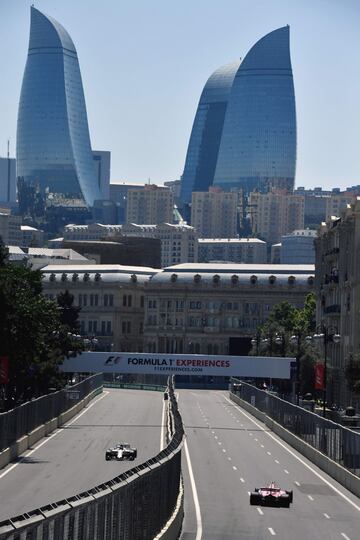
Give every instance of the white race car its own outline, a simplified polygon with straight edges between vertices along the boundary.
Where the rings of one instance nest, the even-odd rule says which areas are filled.
[[[106,450],[105,456],[105,460],[117,460],[121,461],[126,460],[132,460],[136,459],[137,455],[137,449],[132,447],[127,443],[119,443]]]

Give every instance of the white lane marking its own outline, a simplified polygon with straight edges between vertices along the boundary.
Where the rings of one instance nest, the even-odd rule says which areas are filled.
[[[280,464],[279,460],[275,459],[275,463]]]
[[[346,540],[351,540],[345,533],[341,532],[341,536]]]
[[[310,495],[308,495],[309,500],[314,501],[314,498]]]
[[[264,448],[264,446],[265,445],[261,444],[261,448]]]
[[[247,492],[250,497],[251,492],[249,491]]]
[[[233,470],[235,470],[236,472],[237,468],[236,466],[235,466],[233,466]]]
[[[250,432],[249,435],[252,436],[254,434]]]
[[[243,483],[245,483],[244,477],[243,479],[241,476],[240,481]],[[250,493],[250,492],[249,491],[249,493]]]
[[[291,455],[305,467],[326,484],[345,500],[347,502],[360,512],[360,507],[355,503],[348,497],[338,489],[329,481],[325,478],[312,467],[302,459],[298,456],[289,448],[269,432],[265,430],[262,426],[243,411],[240,407],[235,404],[233,404],[240,412],[252,422],[262,431]],[[230,402],[233,403],[227,396],[223,396]]]
[[[271,453],[271,452],[267,451],[267,453],[270,457]]]
[[[214,435],[216,436],[213,438],[218,439],[218,436]]]
[[[299,487],[300,487],[300,483],[298,481],[294,481],[295,484]]]
[[[257,507],[257,511],[258,511],[260,515],[264,515],[264,513],[260,507]]]
[[[221,445],[223,444],[219,441],[218,440],[218,445],[222,446]]]
[[[326,513],[323,514],[326,519],[330,519],[330,516]]]
[[[270,527],[268,527],[268,529],[271,535],[274,535],[272,536],[276,535],[275,531]]]
[[[228,461],[231,461],[233,459],[230,457],[228,457]]]
[[[257,442],[258,442],[258,439],[257,438],[253,439]]]
[[[165,447],[165,407],[166,407],[165,403],[166,403],[164,399],[163,401],[162,416],[161,425],[160,444],[160,451],[162,451]]]
[[[202,526],[201,513],[198,496],[192,467],[187,442],[185,438],[184,446],[189,474],[193,497],[195,508],[196,515],[197,529],[195,540],[201,540],[202,536]]]
[[[47,437],[39,444],[34,448],[28,452],[25,453],[21,459],[17,462],[11,466],[0,475],[0,479],[1,479],[14,469],[27,458],[36,452],[40,448],[53,438],[63,431],[66,427],[70,426],[75,422],[92,407],[109,394],[109,391],[104,391],[102,395],[98,399],[88,406],[80,413],[70,422],[64,425],[64,427],[58,429],[51,435]]]
[[[287,474],[289,474],[289,471],[286,469],[284,469],[284,472]]]
[[[215,433],[212,429],[211,433],[214,434]]]
[[[225,454],[226,453],[226,449],[223,448],[222,450]]]

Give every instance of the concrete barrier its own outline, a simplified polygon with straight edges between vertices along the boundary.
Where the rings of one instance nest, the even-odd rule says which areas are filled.
[[[38,442],[38,441],[66,423],[88,405],[89,402],[97,395],[102,392],[102,387],[100,387],[91,392],[91,393],[78,403],[68,410],[57,417],[39,426],[33,431],[17,440],[14,444],[0,452],[0,469],[4,467]]]
[[[234,394],[230,392],[230,399],[239,405],[254,416],[260,420],[272,431],[296,450],[313,463],[346,488],[360,498],[360,478],[356,476],[348,470],[330,459],[324,454],[319,451],[276,422],[268,416]]]

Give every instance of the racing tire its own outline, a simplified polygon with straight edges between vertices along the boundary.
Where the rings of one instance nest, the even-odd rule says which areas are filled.
[[[289,495],[281,495],[280,500],[280,506],[285,508],[289,508],[290,506],[290,499]]]
[[[292,503],[293,501],[293,492],[292,490],[290,491],[286,491],[287,495],[288,493],[289,498],[289,502]]]
[[[105,458],[106,461],[109,461],[110,459],[110,457],[106,455]]]
[[[252,492],[250,495],[250,505],[259,505],[260,503],[260,498],[257,492]]]

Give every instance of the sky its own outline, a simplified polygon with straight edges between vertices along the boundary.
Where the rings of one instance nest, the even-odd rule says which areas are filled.
[[[161,184],[165,181],[178,179],[182,175],[192,125],[202,89],[211,73],[220,66],[245,55],[256,41],[269,32],[286,24],[290,24],[290,42],[297,111],[297,161],[296,186],[331,188],[337,186],[343,188],[360,183],[360,0],[74,0],[0,0],[0,156],[6,156],[8,138],[11,155],[15,156],[17,111],[28,46],[31,3],[60,22],[70,34],[77,49],[85,94],[91,139],[93,150],[111,150],[111,181],[148,182]]]

